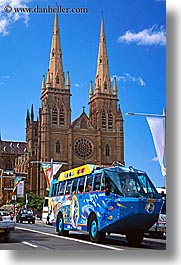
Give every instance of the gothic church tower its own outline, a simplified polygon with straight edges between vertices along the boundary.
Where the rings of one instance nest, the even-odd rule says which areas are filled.
[[[116,78],[114,78],[114,83],[112,89],[110,75],[109,73],[108,58],[106,46],[106,39],[104,27],[104,18],[102,17],[98,57],[97,64],[97,70],[95,79],[94,90],[92,82],[90,83],[89,102],[90,108],[90,112],[89,116],[91,123],[98,132],[97,134],[98,140],[98,146],[101,146],[98,157],[98,161],[109,164],[111,158],[111,161],[118,161],[124,165],[124,142],[123,121],[122,114],[120,108],[120,104],[118,107],[117,85]]]
[[[60,161],[60,150],[67,149],[67,130],[70,126],[71,121],[70,92],[70,83],[69,72],[67,72],[66,81],[64,76],[62,60],[62,52],[60,42],[60,32],[58,24],[58,13],[56,13],[54,23],[52,41],[50,55],[49,68],[47,72],[47,77],[43,76],[42,83],[41,103],[42,101],[40,112],[39,131],[40,161],[50,161],[52,157],[55,161]],[[67,155],[65,151],[63,156],[61,156],[61,161],[67,161]]]

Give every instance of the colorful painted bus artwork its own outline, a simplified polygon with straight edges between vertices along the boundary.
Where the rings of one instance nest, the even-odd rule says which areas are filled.
[[[141,243],[144,233],[157,221],[162,204],[162,200],[153,184],[145,172],[131,168],[127,168],[122,166],[100,167],[89,164],[61,173],[59,177],[53,180],[50,187],[49,198],[49,217],[50,221],[55,227],[59,235],[68,235],[69,230],[81,230],[88,231],[92,242],[98,242],[103,241],[107,233],[112,233],[125,234],[129,245],[137,246]]]

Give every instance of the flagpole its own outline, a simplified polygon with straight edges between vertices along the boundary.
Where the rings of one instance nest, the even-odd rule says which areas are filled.
[[[53,163],[53,158],[51,158],[51,170],[50,183],[52,181],[53,177],[53,165],[54,161]],[[48,191],[50,190],[48,189],[47,189]]]
[[[164,115],[163,121],[163,125],[165,129],[164,131],[165,135],[164,133],[165,141],[166,144],[166,110],[167,109],[163,108],[163,117]],[[163,162],[166,169],[166,145],[165,143],[164,150],[164,155]],[[166,186],[166,174],[165,176],[165,188]]]
[[[127,116],[142,116],[149,117],[162,118],[163,120],[163,125],[165,129],[166,127],[165,128],[166,122],[166,109],[163,109],[162,114],[150,114],[144,113],[128,112],[124,114]],[[165,165],[163,165],[166,169],[165,156],[165,145],[164,147],[164,157],[163,164]],[[166,138],[165,139],[166,135],[166,131],[164,128],[164,142]],[[166,175],[164,176],[165,182],[165,188],[166,186]]]

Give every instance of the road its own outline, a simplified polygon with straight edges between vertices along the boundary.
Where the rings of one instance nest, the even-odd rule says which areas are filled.
[[[166,240],[162,239],[145,238],[139,248],[134,248],[128,247],[125,237],[123,236],[112,234],[106,237],[104,244],[98,244],[90,242],[89,236],[87,232],[82,233],[74,231],[70,231],[69,236],[65,237],[61,237],[56,234],[55,229],[51,226],[44,224],[40,221],[37,221],[36,224],[30,224],[26,223],[20,224],[16,224],[15,231],[11,233],[11,237],[9,242],[3,242],[0,238],[0,250],[27,250],[34,249],[39,250],[43,249],[54,250],[98,250],[111,250],[109,251],[115,250],[120,251],[133,249],[137,249],[162,250],[166,250]]]

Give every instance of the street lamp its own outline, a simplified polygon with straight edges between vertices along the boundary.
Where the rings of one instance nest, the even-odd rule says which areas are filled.
[[[166,169],[164,165],[165,151],[165,126],[166,112],[164,108],[162,114],[150,114],[144,113],[128,112],[124,115],[129,116],[145,116],[149,125],[151,131],[157,154],[159,163],[160,163],[161,169],[163,176],[166,176]]]
[[[141,116],[156,117],[163,117],[161,118],[166,117],[165,111],[163,111],[163,114],[154,114],[140,113],[132,112],[128,112],[124,115],[129,116]]]

